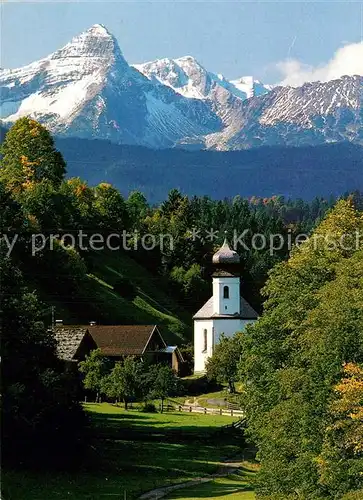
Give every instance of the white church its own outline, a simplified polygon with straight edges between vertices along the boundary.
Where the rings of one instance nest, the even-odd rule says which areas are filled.
[[[214,347],[219,341],[222,334],[228,337],[232,337],[237,332],[244,331],[247,324],[253,323],[258,319],[258,314],[240,294],[240,281],[239,270],[240,258],[238,254],[230,248],[226,238],[221,248],[214,254],[213,259],[214,270],[213,275],[213,295],[194,316],[194,373],[204,373],[207,359],[213,355]]]

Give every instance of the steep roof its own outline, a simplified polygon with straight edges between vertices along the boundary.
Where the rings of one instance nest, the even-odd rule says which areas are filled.
[[[141,355],[146,349],[149,342],[154,334],[158,335],[166,348],[166,344],[159,331],[156,325],[96,325],[94,326],[89,326],[88,330],[96,343],[104,355],[109,356]]]
[[[78,349],[86,335],[88,335],[87,326],[66,325],[68,326],[58,326],[55,328],[54,335],[57,342],[57,356],[61,359],[66,360],[70,360],[74,359]]]
[[[213,264],[239,264],[240,262],[240,258],[237,252],[231,249],[226,238],[222,246],[213,256],[212,260]]]
[[[213,313],[213,295],[194,316],[193,319],[204,319],[225,318],[246,319],[254,320],[258,318],[258,314],[246,300],[241,296],[240,303],[240,309],[241,313],[234,315],[225,315],[217,314]]]

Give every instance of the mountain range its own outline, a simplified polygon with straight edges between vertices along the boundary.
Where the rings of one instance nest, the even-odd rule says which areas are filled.
[[[108,140],[118,144],[142,146],[158,149],[176,147],[199,149],[236,150],[264,146],[290,146],[313,145],[348,141],[359,145],[363,145],[363,76],[344,77],[324,83],[312,82],[297,88],[265,85],[249,76],[229,81],[221,75],[209,72],[191,56],[174,59],[162,59],[146,63],[130,65],[125,59],[114,36],[103,25],[96,25],[75,37],[67,45],[45,58],[18,69],[0,69],[0,116],[5,126],[22,116],[29,115],[43,123],[57,136]]]

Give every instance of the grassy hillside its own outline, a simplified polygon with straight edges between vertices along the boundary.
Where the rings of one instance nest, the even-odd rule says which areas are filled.
[[[190,314],[182,310],[169,294],[161,278],[153,275],[146,270],[128,255],[121,252],[95,252],[88,257],[91,271],[87,275],[86,281],[74,297],[63,295],[53,294],[49,288],[40,287],[40,295],[44,302],[55,306],[55,319],[62,319],[66,323],[78,324],[83,323],[88,324],[90,320],[105,324],[158,324],[168,341],[180,343],[191,339],[192,318]],[[115,283],[124,277],[136,287],[132,297],[124,296],[114,289]],[[50,320],[50,309],[45,313]],[[39,290],[39,284],[35,284],[37,290]]]

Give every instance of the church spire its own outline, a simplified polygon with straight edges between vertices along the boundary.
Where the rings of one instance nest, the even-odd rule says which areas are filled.
[[[240,262],[240,258],[236,251],[232,250],[229,245],[226,232],[225,233],[225,238],[223,244],[219,250],[213,255],[212,262],[218,266],[222,265],[239,264]]]

